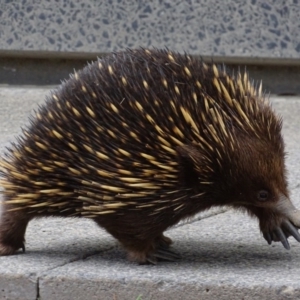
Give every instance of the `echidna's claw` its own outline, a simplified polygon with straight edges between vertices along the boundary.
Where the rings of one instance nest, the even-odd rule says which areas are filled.
[[[285,220],[282,225],[283,228],[287,236],[287,237],[291,235],[299,242],[300,242],[300,234],[297,229],[289,220]]]
[[[285,234],[281,228],[282,227],[278,227],[273,231],[273,235],[275,234],[278,240],[281,241],[281,242],[285,249],[289,250],[290,248],[290,247],[289,243]]]
[[[269,232],[265,232],[264,234],[263,232],[263,236],[270,246],[272,244],[272,240],[271,235]]]
[[[166,245],[162,246],[159,246],[155,252],[147,256],[147,262],[148,262],[155,265],[156,263],[157,265],[158,260],[171,261],[175,261],[181,258],[182,257],[178,254],[166,248]]]
[[[170,244],[163,240],[160,240],[159,247],[159,249],[168,249],[170,246]]]
[[[279,226],[273,229],[272,231],[263,233],[263,237],[265,238],[269,245],[274,241],[280,241],[283,245],[285,249],[289,250],[291,248],[287,239],[289,236],[293,236],[299,243],[300,241],[300,233],[298,232],[298,228],[291,222],[288,220],[284,220],[281,225],[279,228]]]
[[[151,256],[147,256],[147,259],[146,259],[148,263],[155,265],[157,264],[157,260],[152,254]]]
[[[160,246],[154,254],[153,252],[153,256],[159,259],[170,261],[174,261],[181,258],[182,257],[178,254],[166,248],[161,247]]]

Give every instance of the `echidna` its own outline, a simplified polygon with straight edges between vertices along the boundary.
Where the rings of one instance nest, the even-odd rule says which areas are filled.
[[[284,145],[281,133],[282,121],[275,114],[262,93],[261,86],[257,88],[249,82],[247,74],[229,75],[224,69],[192,57],[163,50],[138,49],[114,53],[89,65],[73,75],[48,97],[46,102],[37,112],[16,143],[7,150],[2,162],[1,184],[4,189],[0,230],[0,255],[9,255],[24,247],[24,237],[27,223],[35,217],[45,216],[86,217],[91,218],[118,240],[128,252],[130,258],[139,262],[156,262],[157,258],[172,259],[178,257],[166,248],[172,243],[162,232],[183,219],[214,206],[229,206],[244,210],[258,218],[263,235],[270,245],[272,241],[281,241],[285,248],[290,248],[287,239],[291,234],[299,242],[300,213],[289,200],[284,161]]]

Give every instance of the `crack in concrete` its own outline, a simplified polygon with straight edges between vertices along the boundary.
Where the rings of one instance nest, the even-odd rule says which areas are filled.
[[[89,257],[105,252],[114,248],[114,246],[108,248],[103,251],[95,251],[88,253],[84,253],[81,255],[76,256],[73,258],[72,258],[66,262],[57,265],[54,267],[46,269],[48,270],[43,270],[40,274],[36,274],[36,289],[37,291],[36,300],[40,300],[40,279],[46,276],[48,272],[65,266],[74,262],[75,262],[86,259]]]
[[[40,300],[41,299],[40,296],[39,279],[39,276],[37,279],[37,288],[36,286],[37,291],[37,295],[36,300]]]

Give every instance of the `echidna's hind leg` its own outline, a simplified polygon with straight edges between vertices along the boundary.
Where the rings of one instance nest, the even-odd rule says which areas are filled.
[[[169,261],[173,261],[177,260],[181,258],[181,256],[168,249],[172,242],[171,239],[162,234],[156,238],[152,241],[137,241],[132,240],[129,244],[128,241],[121,242],[128,252],[128,256],[129,260],[138,262],[142,264],[146,263],[157,264],[158,260]]]
[[[24,244],[25,240],[24,238],[27,225],[30,219],[28,217],[22,210],[16,211],[9,211],[9,207],[2,205],[0,208],[0,255],[9,255],[14,254],[17,250],[21,248],[25,251],[25,247]]]
[[[157,238],[156,243],[157,243],[159,247],[166,248],[167,248],[174,242],[171,240],[172,239],[168,237],[163,234],[162,234]]]
[[[159,260],[172,261],[176,260],[180,258],[180,256],[176,254],[169,249],[169,245],[166,241],[158,238],[153,241],[145,240],[131,239],[129,240],[118,239],[119,241],[127,251],[129,261],[137,262],[141,264],[151,263],[152,264],[156,264]]]
[[[141,264],[149,263],[156,264],[158,260],[174,261],[180,258],[180,256],[168,249],[172,242],[172,240],[162,234],[154,238],[142,239],[144,238],[138,238],[133,235],[118,234],[114,230],[110,230],[106,228],[122,245],[128,253],[128,259],[131,261],[137,262]]]

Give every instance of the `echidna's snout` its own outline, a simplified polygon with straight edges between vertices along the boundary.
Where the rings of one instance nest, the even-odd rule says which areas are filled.
[[[287,250],[291,249],[289,243],[287,239],[289,236],[293,236],[300,243],[300,233],[297,231],[300,227],[300,210],[297,210],[292,203],[287,197],[282,195],[276,205],[275,210],[277,212],[281,215],[281,221],[274,226],[265,231],[263,229],[263,235],[266,240],[270,244],[274,241],[280,241]]]

